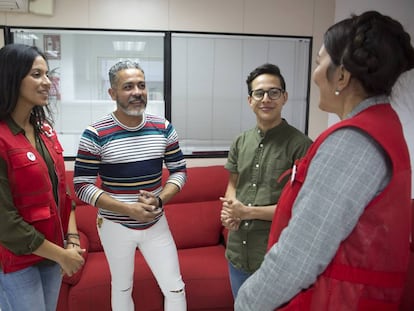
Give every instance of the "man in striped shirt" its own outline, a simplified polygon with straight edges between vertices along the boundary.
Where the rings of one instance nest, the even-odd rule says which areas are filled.
[[[108,92],[117,105],[116,110],[87,127],[81,137],[74,172],[74,182],[76,194],[81,200],[98,208],[98,231],[110,268],[112,281],[111,302],[113,311],[134,311],[134,303],[131,296],[133,284],[134,258],[136,246],[140,249],[156,278],[165,298],[165,310],[186,310],[186,301],[184,287],[180,271],[176,247],[163,211],[163,204],[169,201],[183,186],[186,180],[186,163],[180,148],[176,131],[169,121],[161,117],[146,114],[147,92],[144,73],[139,64],[127,60],[118,62],[109,71],[110,88]],[[162,169],[164,162],[169,172],[169,177],[166,183],[162,185]],[[98,175],[102,182],[100,189],[95,185]]]

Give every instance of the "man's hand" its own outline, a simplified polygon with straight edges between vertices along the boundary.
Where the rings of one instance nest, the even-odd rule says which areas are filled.
[[[230,199],[221,197],[220,199],[222,202],[221,219],[222,225],[232,231],[238,230],[241,220],[241,219],[238,214],[237,209],[238,208],[240,208],[241,202],[235,199]]]
[[[226,211],[227,214],[231,217],[235,219],[239,219],[243,220],[248,218],[246,216],[247,214],[247,210],[248,208],[242,203],[236,199],[219,198],[223,202],[222,206],[222,210]]]
[[[240,219],[236,219],[226,216],[228,215],[222,214],[221,215],[221,221],[223,226],[232,231],[237,231],[239,228],[241,220]]]
[[[129,216],[134,219],[141,222],[148,222],[154,220],[158,215],[162,213],[163,210],[161,208],[157,208],[157,206],[153,204],[149,204],[141,202],[139,198],[139,202],[128,204],[129,208],[129,212],[128,215]]]
[[[158,206],[158,199],[152,192],[144,191],[146,190],[141,190],[139,191],[138,202],[146,203],[145,204],[154,206],[156,210],[157,209],[161,207]]]

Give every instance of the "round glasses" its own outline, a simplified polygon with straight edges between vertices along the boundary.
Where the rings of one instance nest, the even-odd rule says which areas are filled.
[[[276,100],[280,98],[281,94],[285,92],[286,91],[280,88],[271,88],[267,91],[262,89],[253,90],[250,92],[250,96],[257,101],[259,101],[263,99],[266,92],[270,100]]]

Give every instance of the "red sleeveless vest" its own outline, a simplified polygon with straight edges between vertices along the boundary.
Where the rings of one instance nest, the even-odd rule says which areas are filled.
[[[65,168],[62,154],[63,150],[54,131],[49,125],[45,124],[42,128],[41,138],[50,154],[55,166],[55,170],[58,181],[58,194],[59,206],[55,201],[47,166],[42,157],[21,132],[15,136],[5,122],[0,122],[0,155],[7,163],[9,182],[14,204],[19,213],[26,222],[32,225],[40,232],[44,234],[46,239],[63,247],[64,234],[66,233],[71,209],[71,199],[66,193]],[[0,263],[4,273],[13,272],[30,266],[45,259],[34,254],[24,255],[17,255],[0,245]]]
[[[340,122],[323,132],[309,149],[307,155],[297,163],[293,177],[286,185],[281,195],[273,220],[269,238],[269,248],[278,241],[281,232],[288,224],[291,214],[293,203],[306,177],[308,166],[319,147],[329,134],[342,127],[350,126],[359,128],[367,133],[381,145],[391,160],[392,170],[391,180],[385,189],[368,204],[351,234],[341,243],[332,261],[311,287],[300,292],[287,304],[277,310],[289,311],[293,310],[300,311],[310,310],[315,311],[333,310],[338,311],[370,310],[375,311],[398,310],[408,264],[409,256],[411,181],[410,159],[398,117],[388,103],[370,107],[352,118]]]

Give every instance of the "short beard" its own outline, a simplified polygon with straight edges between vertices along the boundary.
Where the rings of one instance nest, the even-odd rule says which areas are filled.
[[[139,111],[135,110],[128,110],[123,107],[120,107],[123,112],[127,115],[129,116],[138,117],[143,115],[145,111],[145,109],[140,109]]]
[[[124,105],[118,103],[117,105],[126,115],[134,117],[139,117],[143,115],[146,109],[146,104],[143,109],[137,110],[129,110],[123,106]]]

